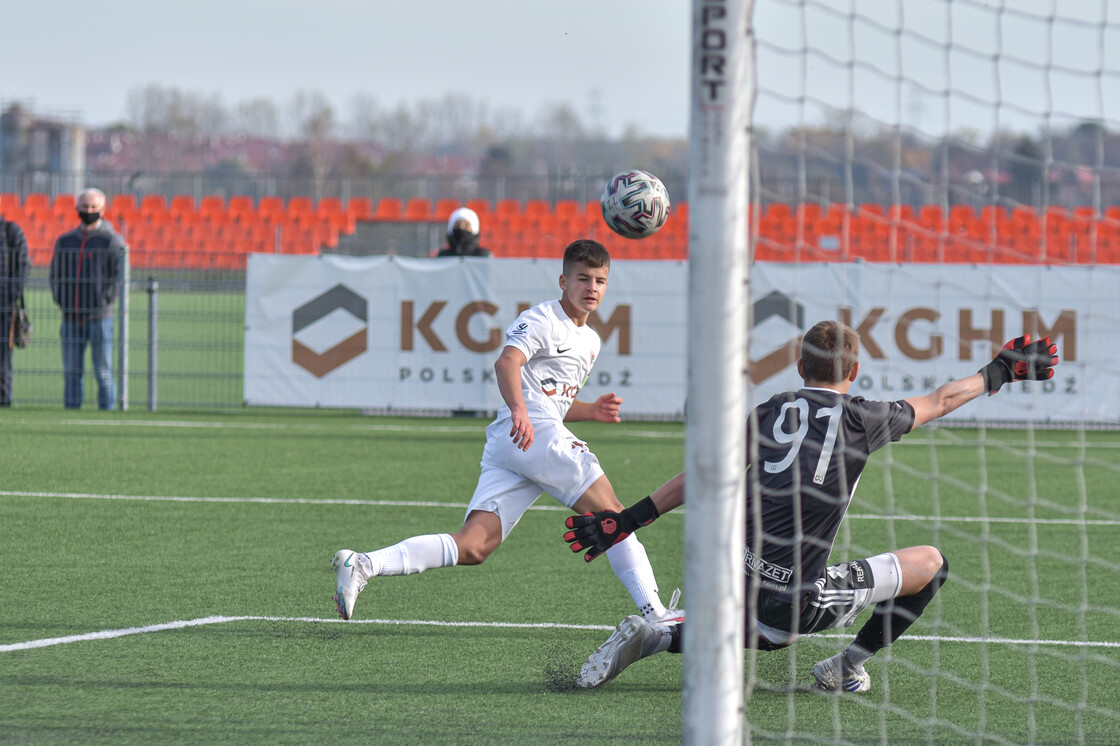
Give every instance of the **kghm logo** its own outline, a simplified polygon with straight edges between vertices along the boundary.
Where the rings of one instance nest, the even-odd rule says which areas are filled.
[[[292,362],[320,378],[367,351],[368,304],[366,299],[343,285],[339,284],[294,310],[292,316]],[[322,352],[316,352],[296,339],[300,332],[338,310],[345,311],[362,323],[361,329]]]
[[[550,377],[541,381],[541,391],[547,396],[554,396],[557,392],[557,383],[555,379]]]
[[[776,375],[788,367],[796,363],[802,334],[805,327],[805,308],[801,303],[777,291],[773,291],[753,304],[752,311],[752,327],[758,327],[768,320],[775,317],[788,323],[793,334],[789,341],[758,360],[750,360],[749,365],[749,376],[751,383],[758,384]]]

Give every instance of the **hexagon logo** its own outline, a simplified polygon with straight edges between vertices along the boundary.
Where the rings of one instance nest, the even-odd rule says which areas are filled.
[[[805,322],[805,309],[802,304],[778,291],[774,291],[752,304],[752,332],[772,320],[778,321],[777,326],[787,329],[791,328],[795,336],[758,360],[749,361],[749,375],[751,383],[758,384],[776,375],[796,362]]]
[[[294,310],[292,316],[292,361],[317,377],[321,378],[367,351],[368,300],[341,284],[339,284]],[[337,311],[345,312],[362,324],[361,328],[323,351],[317,352],[297,338],[300,332],[332,315]]]

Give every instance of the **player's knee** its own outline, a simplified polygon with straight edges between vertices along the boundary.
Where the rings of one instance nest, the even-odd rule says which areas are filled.
[[[456,544],[458,555],[457,565],[479,565],[483,563],[500,543],[500,540],[492,545],[482,536],[474,532],[462,532],[451,535]]]
[[[938,565],[933,578],[940,584],[943,584],[946,580],[948,576],[949,564],[947,559],[940,550],[935,549],[937,556]]]
[[[926,550],[925,558],[926,564],[926,576],[930,579],[920,591],[931,596],[937,593],[938,589],[944,584],[948,576],[948,560],[936,547],[927,546],[922,548]]]
[[[939,577],[943,578],[947,572],[947,560],[937,547],[929,546],[920,547],[921,553],[921,562],[925,576],[931,579]]]
[[[467,544],[459,544],[459,565],[481,565],[488,557],[492,551],[489,547]]]

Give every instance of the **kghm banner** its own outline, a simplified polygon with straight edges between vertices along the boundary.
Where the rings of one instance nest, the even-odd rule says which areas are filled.
[[[801,332],[825,318],[844,320],[861,334],[860,372],[851,392],[868,398],[902,399],[931,392],[943,382],[975,373],[1006,340],[1024,333],[1053,337],[1062,358],[1054,380],[1013,386],[955,413],[958,420],[1118,422],[1120,418],[1120,349],[1114,344],[1120,325],[1120,267],[827,264],[763,264],[752,267],[749,382],[753,403],[800,384],[794,363]],[[389,410],[496,410],[501,403],[492,371],[508,326],[523,309],[559,295],[560,260],[309,257],[254,254],[249,263],[246,296],[244,390],[248,404],[369,408]],[[612,390],[624,398],[623,415],[678,417],[685,410],[687,264],[615,261],[603,305],[589,321],[603,339],[602,353],[579,398],[590,399]]]

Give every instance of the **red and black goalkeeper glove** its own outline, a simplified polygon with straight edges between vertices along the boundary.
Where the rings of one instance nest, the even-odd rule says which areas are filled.
[[[585,561],[590,562],[627,537],[639,528],[648,525],[660,516],[650,496],[641,501],[619,513],[612,511],[603,511],[568,517],[564,523],[570,530],[564,534],[564,540],[570,544],[572,551],[577,553],[586,549]]]
[[[1054,376],[1053,366],[1059,362],[1056,345],[1047,337],[1032,342],[1029,334],[1008,342],[994,359],[979,371],[982,376],[989,395],[996,393],[1005,383],[1024,380],[1048,380]]]

